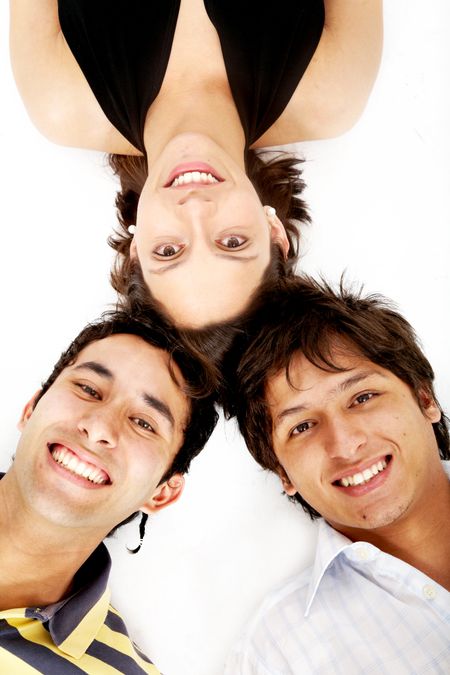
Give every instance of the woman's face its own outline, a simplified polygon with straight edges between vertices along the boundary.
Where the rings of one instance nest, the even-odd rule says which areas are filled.
[[[217,144],[200,139],[182,138],[169,145],[153,165],[140,197],[132,253],[138,257],[145,281],[155,298],[164,305],[172,319],[178,324],[195,327],[230,318],[241,311],[258,285],[270,260],[270,245],[273,240],[287,253],[289,244],[282,223],[262,205],[253,186],[243,170]]]

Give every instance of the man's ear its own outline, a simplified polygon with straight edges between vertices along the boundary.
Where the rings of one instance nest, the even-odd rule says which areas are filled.
[[[290,245],[289,242],[284,225],[275,213],[275,215],[268,215],[266,211],[266,216],[268,220],[270,227],[270,234],[271,242],[279,246],[283,254],[284,259],[286,260],[288,255]]]
[[[155,513],[178,500],[181,495],[185,485],[184,476],[180,473],[175,473],[166,481],[165,481],[158,486],[150,499],[142,506],[140,510],[148,514]]]
[[[283,489],[286,494],[290,496],[294,496],[297,492],[297,490],[290,480],[286,473],[284,469],[280,466],[277,472],[281,480]]]
[[[39,389],[28,402],[25,406],[22,412],[19,420],[17,424],[18,431],[23,431],[24,428],[34,409],[36,404],[36,400],[41,393],[42,389]]]
[[[433,396],[430,391],[425,388],[420,389],[418,393],[419,403],[423,413],[431,423],[436,423],[440,421],[441,417],[441,412]]]

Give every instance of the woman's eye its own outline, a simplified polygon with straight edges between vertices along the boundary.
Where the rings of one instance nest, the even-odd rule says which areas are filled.
[[[292,436],[298,435],[307,431],[312,428],[313,424],[310,422],[302,422],[302,423],[298,425],[292,430],[291,435]]]
[[[184,248],[184,244],[166,244],[161,245],[153,251],[158,257],[169,258],[176,256]]]
[[[92,397],[98,399],[96,400],[100,400],[100,394],[94,389],[88,385],[84,384],[77,384],[77,385],[83,392]]]
[[[244,237],[236,235],[230,235],[221,239],[215,241],[224,248],[233,249],[238,248],[247,242],[247,239]]]

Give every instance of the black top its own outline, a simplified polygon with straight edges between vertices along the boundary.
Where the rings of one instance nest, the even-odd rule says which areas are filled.
[[[112,124],[137,148],[144,152],[143,133],[147,111],[159,92],[168,63],[181,0],[59,0],[59,19],[64,36],[103,111]],[[248,145],[258,139],[280,116],[294,92],[318,44],[324,24],[324,0],[280,0],[264,2],[260,0],[204,0],[206,11],[219,36],[229,83],[245,134]]]

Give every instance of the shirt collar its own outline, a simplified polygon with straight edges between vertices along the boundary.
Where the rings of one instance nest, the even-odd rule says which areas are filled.
[[[338,555],[343,551],[352,545],[352,541],[332,528],[325,520],[321,519],[319,523],[319,530],[315,557],[308,589],[305,613],[305,617],[307,617],[316,594],[319,585],[326,571]]]
[[[304,616],[307,618],[321,581],[327,570],[336,558],[344,551],[348,551],[348,557],[353,559],[355,551],[349,551],[349,549],[358,549],[362,542],[353,542],[344,535],[334,529],[322,518],[319,523],[319,529],[316,552],[312,570],[311,578],[309,583]],[[443,469],[450,479],[450,461],[442,461]],[[371,549],[370,557],[374,557],[379,550],[374,545],[366,545],[366,547]]]
[[[60,650],[77,659],[83,655],[95,638],[106,617],[109,608],[110,592],[107,585],[111,564],[111,560],[105,545],[101,543],[94,551],[74,576],[73,593],[66,599],[43,608],[28,608],[25,613],[26,617],[48,622],[48,629],[54,643],[58,646]]]

